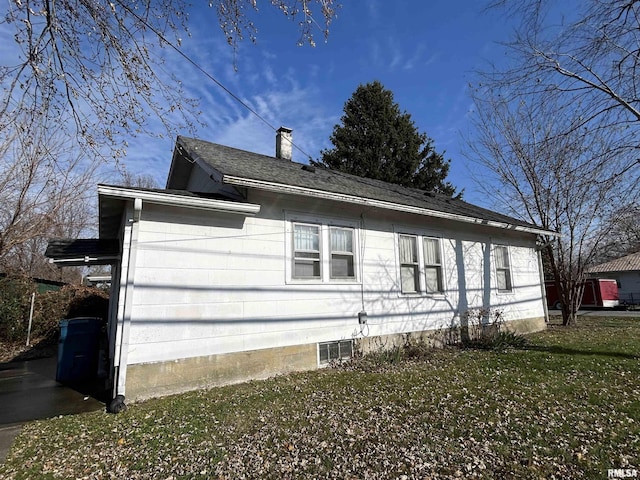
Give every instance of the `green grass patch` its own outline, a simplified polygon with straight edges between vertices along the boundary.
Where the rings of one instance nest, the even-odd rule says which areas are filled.
[[[392,353],[364,359],[347,367],[296,374],[163,398],[133,405],[121,414],[90,413],[31,423],[23,429],[0,472],[1,478],[401,478],[584,478],[603,479],[610,468],[640,469],[640,320],[632,318],[581,318],[580,327],[565,328],[552,325],[547,331],[528,336],[526,344],[500,351],[450,348],[425,352],[420,349],[407,356]]]

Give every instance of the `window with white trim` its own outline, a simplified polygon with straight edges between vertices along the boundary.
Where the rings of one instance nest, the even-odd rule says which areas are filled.
[[[423,235],[409,234],[397,234],[398,259],[400,272],[399,280],[400,284],[400,290],[402,294],[415,294],[440,295],[445,293],[444,269],[441,238]]]
[[[340,227],[330,227],[329,231],[330,235],[330,277],[333,279],[355,279],[354,252],[354,234],[353,229]]]
[[[425,289],[427,293],[443,293],[442,268],[442,260],[440,242],[439,238],[427,237],[423,237],[423,244],[424,264],[426,284],[425,285]]]
[[[320,364],[326,364],[332,361],[344,360],[349,359],[352,355],[352,340],[342,340],[344,341],[327,342],[318,344],[319,356],[319,360]]]
[[[360,233],[357,221],[341,220],[313,215],[305,215],[286,212],[285,217],[286,221],[285,238],[286,257],[285,264],[286,282],[294,284],[327,284],[356,283],[360,281],[360,263],[359,237]]]
[[[293,223],[293,266],[292,277],[298,279],[321,279],[321,258],[320,225]]]
[[[420,291],[417,240],[417,236],[399,235],[399,250],[400,266],[401,288],[402,293],[416,293]]]
[[[497,245],[494,249],[494,254],[496,270],[497,286],[499,292],[512,292],[512,279],[509,256],[509,251],[508,246]]]

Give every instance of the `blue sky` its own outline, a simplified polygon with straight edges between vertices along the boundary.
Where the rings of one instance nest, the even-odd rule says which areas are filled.
[[[245,40],[241,45],[237,58],[237,72],[233,68],[232,52],[215,21],[214,12],[206,7],[191,13],[190,25],[193,36],[183,39],[183,51],[275,126],[283,125],[294,129],[294,142],[314,159],[319,157],[321,149],[330,147],[329,137],[335,124],[339,122],[343,106],[358,85],[377,80],[394,93],[395,101],[411,115],[418,129],[431,137],[438,151],[446,151],[446,157],[451,159],[450,181],[459,188],[465,188],[465,200],[491,208],[491,202],[478,191],[470,176],[470,168],[476,168],[462,153],[465,149],[461,133],[468,133],[470,126],[468,116],[471,104],[467,91],[469,82],[474,80],[474,70],[505,58],[503,49],[497,42],[506,40],[511,32],[500,12],[483,12],[484,2],[410,1],[386,2],[379,0],[344,2],[331,26],[329,40],[324,43],[321,31],[316,34],[317,47],[297,46],[298,34],[297,26],[264,1],[256,19],[258,30],[257,45]],[[202,139],[269,155],[274,155],[275,135],[272,130],[174,52],[166,51],[168,62],[179,75],[189,95],[199,98],[204,125],[195,134]],[[163,186],[168,171],[174,139],[137,137],[128,140],[130,153],[123,161],[132,172],[152,174]],[[294,161],[306,162],[305,155],[294,149]]]

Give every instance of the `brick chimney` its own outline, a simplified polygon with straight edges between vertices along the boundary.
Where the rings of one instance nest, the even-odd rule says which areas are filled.
[[[276,141],[276,157],[280,159],[292,161],[292,129],[282,126],[277,130]]]

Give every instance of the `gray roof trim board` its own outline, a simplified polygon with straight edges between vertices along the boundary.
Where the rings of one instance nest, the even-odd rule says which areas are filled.
[[[445,195],[406,187],[377,180],[360,177],[320,167],[311,168],[307,165],[187,137],[178,136],[171,173],[178,172],[177,159],[181,156],[190,163],[197,162],[208,172],[213,169],[225,184],[301,195],[372,206],[393,210],[438,217],[543,235],[560,235],[530,223],[458,200]],[[180,187],[169,178],[167,186]]]
[[[594,266],[589,269],[589,273],[605,273],[612,272],[635,271],[640,271],[640,251],[605,263]]]

